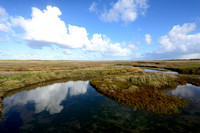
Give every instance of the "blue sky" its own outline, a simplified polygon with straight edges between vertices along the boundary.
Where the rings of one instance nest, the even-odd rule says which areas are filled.
[[[200,0],[112,0],[41,0],[0,0],[0,59],[20,59],[65,60],[140,60],[175,59],[183,59],[200,58]]]

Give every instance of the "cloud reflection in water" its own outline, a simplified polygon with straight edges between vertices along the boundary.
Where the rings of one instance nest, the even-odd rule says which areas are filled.
[[[187,85],[182,85],[176,86],[178,87],[174,90],[166,92],[166,94],[168,94],[176,96],[180,96],[186,98],[191,98],[200,97],[200,87],[198,87],[194,85],[190,84],[185,84]]]
[[[8,97],[5,99],[4,100],[4,112],[6,112],[12,107],[16,105],[23,105],[28,103],[29,102],[33,102],[35,105],[35,112],[38,113],[45,110],[49,112],[51,114],[60,113],[63,108],[63,106],[61,104],[63,100],[67,99],[67,96],[74,96],[82,94],[86,94],[89,82],[90,81],[68,81],[70,82],[62,83],[57,83],[43,87],[39,87],[33,90],[28,91],[24,91],[15,95]]]

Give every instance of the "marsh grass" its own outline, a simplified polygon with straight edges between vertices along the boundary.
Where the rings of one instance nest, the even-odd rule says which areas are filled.
[[[112,68],[108,67],[109,68],[104,67],[106,68],[99,70],[88,70],[82,69],[67,71],[53,71],[39,72],[35,72],[17,73],[5,75],[0,75],[0,86],[1,96],[2,96],[8,91],[19,88],[28,86],[29,85],[36,84],[49,81],[51,80],[64,79],[78,80],[79,79],[88,79],[95,78],[100,76],[111,75],[118,75],[127,73],[132,72],[134,72],[137,68],[120,67],[116,68],[117,67]]]
[[[156,88],[160,90],[161,89],[168,88],[176,86],[182,82],[182,83],[186,83],[185,82],[180,80],[180,79],[177,75],[173,74],[161,73],[150,73],[145,75],[139,76],[131,77],[128,79],[130,82],[131,83],[138,86],[148,88]]]
[[[129,106],[132,106],[134,110],[140,109],[162,114],[169,114],[178,113],[180,108],[184,107],[188,104],[184,99],[171,96],[163,95],[161,92],[164,90],[172,88],[179,84],[183,84],[187,82],[200,85],[199,77],[182,76],[178,75],[159,73],[152,73],[144,72],[143,70],[136,67],[132,67],[130,66],[147,67],[160,68],[164,68],[177,71],[180,73],[193,74],[200,74],[200,60],[196,60],[160,61],[63,61],[55,61],[53,60],[49,61],[31,60],[27,61],[21,60],[0,60],[0,99],[9,91],[20,88],[49,81],[62,79],[71,80],[83,80],[85,79],[90,80],[91,85],[98,91],[109,97],[113,98],[117,101]]]
[[[198,75],[179,75],[180,78],[186,82],[197,86],[200,86],[200,76]]]
[[[112,67],[116,65],[117,63],[122,62],[122,64],[129,62],[131,61],[79,61],[61,60],[0,60],[0,71],[13,72],[24,72],[43,71],[47,71],[70,70],[74,70],[88,68],[93,68],[108,67]]]
[[[145,74],[141,76],[142,75],[122,76],[111,76],[106,78],[102,78],[92,79],[90,83],[96,90],[105,95],[125,105],[132,106],[134,110],[140,109],[141,110],[145,110],[160,114],[174,114],[179,113],[179,109],[184,107],[187,106],[187,101],[182,98],[178,97],[165,95],[161,93],[162,91],[176,86],[182,82],[183,83],[177,76],[172,74],[154,73],[145,73]]]
[[[0,60],[0,71],[11,72],[22,72],[45,71],[49,71],[68,70],[72,70],[88,68],[93,68],[120,66],[126,66],[144,67],[159,68],[163,68],[176,71],[182,74],[199,74],[200,76],[200,60],[168,60],[148,61],[73,61],[67,60],[69,61],[63,60],[59,60],[61,61],[55,60],[5,60]]]
[[[158,68],[162,68],[175,71],[180,73],[183,74],[195,74],[200,75],[200,60],[166,60],[162,61],[162,60],[160,61],[155,61],[151,62],[153,61],[139,62],[140,61],[136,62],[131,63],[133,64],[128,64],[136,67],[143,67]],[[154,64],[143,64],[145,63],[149,63],[147,62],[152,63],[156,63]]]

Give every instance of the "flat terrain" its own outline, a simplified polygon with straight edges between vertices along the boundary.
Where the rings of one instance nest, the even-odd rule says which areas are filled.
[[[178,109],[181,107],[185,107],[188,103],[183,99],[170,96],[164,96],[161,94],[163,90],[169,89],[178,85],[181,84],[191,83],[196,85],[200,85],[200,60],[175,60],[153,61],[70,61],[60,60],[62,61],[54,60],[0,60],[0,96],[2,99],[7,92],[32,85],[44,83],[50,81],[63,79],[72,80],[90,80],[92,86],[96,88],[96,90],[111,98],[112,98],[126,105],[133,106],[135,111],[137,109],[142,109],[152,111],[158,113],[179,113]],[[141,68],[148,68],[160,70],[172,70],[180,73],[176,75],[172,74],[165,74],[146,72]],[[138,98],[133,99],[133,96]],[[160,101],[158,105],[158,100]]]
[[[200,60],[174,60],[154,61],[70,61],[60,60],[62,61],[54,60],[0,60],[0,70],[1,74],[12,72],[23,72],[42,71],[47,71],[66,70],[71,70],[87,68],[100,67],[116,66],[116,65],[120,66],[121,65],[145,67],[161,68],[165,68],[178,71],[181,73],[196,74],[200,74]]]

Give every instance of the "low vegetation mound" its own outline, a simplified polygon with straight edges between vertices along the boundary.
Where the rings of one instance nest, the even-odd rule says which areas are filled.
[[[180,97],[171,96],[162,94],[163,90],[169,89],[170,88],[175,87],[179,84],[181,84],[186,83],[177,76],[172,74],[156,73],[146,73],[142,75],[141,74],[135,75],[137,74],[126,76],[109,76],[105,78],[100,78],[94,79],[90,81],[90,84],[100,92],[109,97],[125,105],[132,106],[134,110],[140,109],[149,111],[160,114],[174,114],[179,113],[179,109],[187,106],[187,101],[184,99]]]

